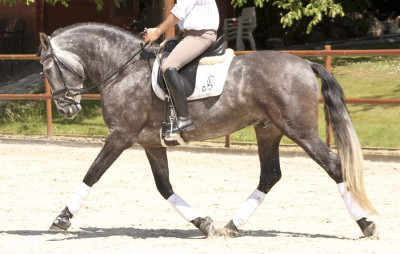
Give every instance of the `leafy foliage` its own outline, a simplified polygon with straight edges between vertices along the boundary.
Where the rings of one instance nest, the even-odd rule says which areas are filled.
[[[289,27],[293,25],[295,20],[301,20],[304,16],[312,18],[307,27],[307,33],[309,34],[314,26],[315,26],[322,20],[323,16],[327,16],[333,18],[338,15],[344,16],[343,9],[341,5],[334,2],[334,0],[273,0],[273,4],[279,8],[288,11],[284,14],[282,14],[281,20],[280,20],[284,28]],[[232,0],[232,4],[233,4],[235,8],[240,7],[247,3],[247,0]],[[272,1],[272,0],[254,0],[255,6],[260,8],[264,7],[264,3]]]

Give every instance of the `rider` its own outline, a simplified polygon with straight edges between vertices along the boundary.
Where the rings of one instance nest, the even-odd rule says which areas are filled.
[[[184,33],[184,37],[172,51],[166,61],[162,64],[161,69],[172,99],[177,117],[177,126],[173,125],[173,133],[184,131],[189,131],[194,129],[194,125],[188,111],[187,101],[183,85],[178,72],[181,68],[204,52],[217,38],[217,30],[219,26],[219,15],[217,6],[215,0],[177,0],[177,2],[166,19],[161,24],[155,28],[150,28],[144,36],[145,42],[149,42],[150,46],[155,41],[166,31],[177,24]]]

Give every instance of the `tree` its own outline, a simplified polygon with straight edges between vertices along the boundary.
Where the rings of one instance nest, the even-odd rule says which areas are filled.
[[[307,27],[307,33],[309,34],[314,26],[315,26],[322,20],[323,16],[327,16],[333,18],[338,15],[344,16],[343,9],[341,5],[334,2],[334,0],[254,0],[255,6],[262,8],[265,2],[269,2],[272,1],[274,5],[283,10],[288,11],[284,14],[281,14],[281,22],[284,28],[289,27],[293,25],[295,20],[301,20],[304,16],[312,18]],[[232,4],[235,8],[240,7],[247,3],[247,0],[232,0]]]
[[[0,0],[0,3],[4,3],[4,4],[8,3],[11,6],[16,3],[20,3],[24,2],[28,5],[31,3],[33,3],[37,0]],[[52,4],[54,5],[59,2],[60,3],[66,7],[68,7],[68,1],[70,0],[44,0],[45,3]],[[91,1],[95,4],[96,4],[98,10],[101,10],[104,4],[104,0],[89,0]],[[116,6],[119,7],[120,7],[120,2],[123,0],[114,0]]]

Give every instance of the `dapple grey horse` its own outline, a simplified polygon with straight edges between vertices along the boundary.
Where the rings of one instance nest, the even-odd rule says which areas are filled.
[[[64,209],[54,221],[50,229],[65,230],[71,226],[70,220],[79,209],[93,186],[124,150],[137,143],[143,147],[150,163],[158,191],[186,220],[194,224],[207,237],[220,235],[237,236],[239,227],[245,224],[269,191],[280,179],[279,144],[284,134],[296,143],[317,163],[321,166],[336,183],[349,213],[359,226],[365,236],[375,235],[375,223],[367,220],[364,211],[376,212],[366,196],[363,177],[361,150],[345,104],[342,89],[332,75],[323,66],[290,54],[273,51],[263,51],[234,57],[228,72],[223,93],[219,96],[189,102],[189,110],[195,124],[195,130],[183,133],[182,137],[186,142],[211,139],[229,134],[247,126],[254,126],[261,168],[259,184],[232,219],[220,230],[215,229],[211,218],[202,216],[174,192],[170,182],[166,148],[161,145],[160,130],[164,114],[164,102],[157,97],[151,88],[151,69],[155,59],[154,48],[144,47],[142,38],[110,25],[91,23],[82,23],[55,31],[50,37],[41,32],[41,62],[52,91],[55,104],[60,114],[71,119],[81,110],[80,101],[85,77],[89,76],[100,91],[104,121],[110,130],[103,147]],[[315,74],[321,77],[326,120],[331,122],[338,151],[338,156],[326,146],[318,134],[319,85]]]

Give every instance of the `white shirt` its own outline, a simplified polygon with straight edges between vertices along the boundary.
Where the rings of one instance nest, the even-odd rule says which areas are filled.
[[[219,24],[219,14],[217,6],[215,0],[177,0],[177,2],[171,11],[171,13],[179,19],[178,25],[181,30],[218,30]]]

